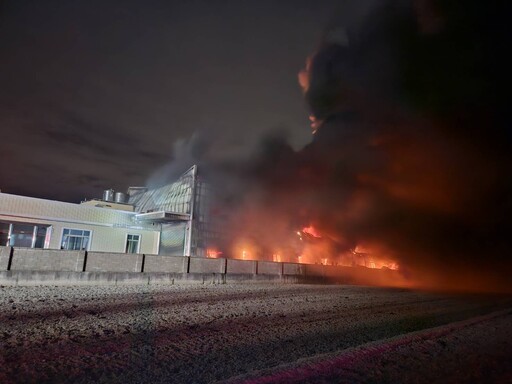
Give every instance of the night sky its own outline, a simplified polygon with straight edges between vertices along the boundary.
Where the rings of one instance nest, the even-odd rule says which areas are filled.
[[[76,202],[84,198],[100,197],[103,189],[112,188],[122,191],[132,185],[144,185],[176,160],[175,172],[184,171],[194,159],[194,144],[200,136],[203,158],[238,158],[250,153],[264,133],[275,130],[286,131],[293,146],[298,149],[311,140],[308,113],[297,79],[297,74],[304,65],[306,58],[316,47],[323,31],[334,16],[356,21],[365,10],[367,1],[354,7],[338,1],[133,1],[45,1],[5,0],[0,3],[0,124],[2,135],[0,146],[2,192]]]

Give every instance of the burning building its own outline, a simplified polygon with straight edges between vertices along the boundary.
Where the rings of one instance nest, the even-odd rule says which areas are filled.
[[[130,187],[126,193],[105,190],[102,198],[87,200],[77,204],[0,193],[0,244],[14,247],[97,251],[102,252],[135,253],[216,258],[223,257],[247,260],[265,260],[279,262],[294,262],[312,264],[376,267],[373,256],[356,251],[343,254],[337,251],[331,239],[321,236],[312,226],[299,229],[286,225],[289,230],[281,231],[270,242],[269,238],[253,228],[260,218],[239,205],[233,205],[231,213],[212,185],[199,171],[198,167],[194,165],[174,181],[156,188]],[[240,217],[238,209],[250,216],[249,222]],[[263,226],[262,230],[273,234],[274,226]]]
[[[266,140],[263,151],[252,164],[229,165],[234,184],[219,182],[218,174],[206,180],[194,166],[175,181],[156,188],[129,188],[127,202],[116,206],[106,198],[76,206],[0,194],[1,242],[20,246],[47,247],[78,247],[121,252],[139,247],[128,246],[128,241],[140,244],[139,252],[206,257],[223,257],[393,268],[406,266],[434,286],[510,289],[510,250],[512,175],[510,120],[505,87],[509,66],[505,58],[509,43],[505,29],[508,2],[452,2],[451,1],[380,1],[358,25],[333,25],[310,58],[299,78],[310,110],[314,136],[311,143],[297,152],[282,138]],[[101,241],[107,231],[117,238],[114,242]]]

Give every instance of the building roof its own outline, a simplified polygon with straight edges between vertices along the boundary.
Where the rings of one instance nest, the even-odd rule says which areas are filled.
[[[140,213],[163,212],[181,215],[186,214],[190,214],[195,174],[196,174],[196,166],[194,165],[188,170],[176,181],[170,184],[161,187],[140,192],[129,196],[129,204],[134,205],[136,212]]]

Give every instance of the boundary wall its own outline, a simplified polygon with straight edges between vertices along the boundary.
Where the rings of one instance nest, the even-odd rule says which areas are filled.
[[[259,282],[336,284],[374,285],[383,286],[404,286],[406,282],[398,271],[371,269],[363,267],[348,267],[247,260],[223,259],[214,259],[195,257],[74,251],[43,249],[15,248],[8,246],[0,246],[0,285],[62,285],[103,284],[172,284],[181,282],[222,284],[226,283]]]

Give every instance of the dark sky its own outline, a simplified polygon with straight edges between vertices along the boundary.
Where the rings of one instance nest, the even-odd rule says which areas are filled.
[[[0,144],[0,187],[3,192],[70,201],[101,196],[101,190],[112,187],[120,191],[131,185],[145,184],[154,172],[172,160],[176,153],[177,140],[186,141],[198,133],[211,142],[207,156],[214,158],[239,156],[249,152],[265,131],[285,128],[294,147],[299,148],[311,140],[307,109],[297,82],[297,73],[304,65],[306,57],[314,50],[323,30],[333,15],[356,19],[365,7],[354,7],[338,1],[307,0],[295,1],[90,1],[80,0],[50,1],[3,0],[0,4],[0,122],[2,137]]]

